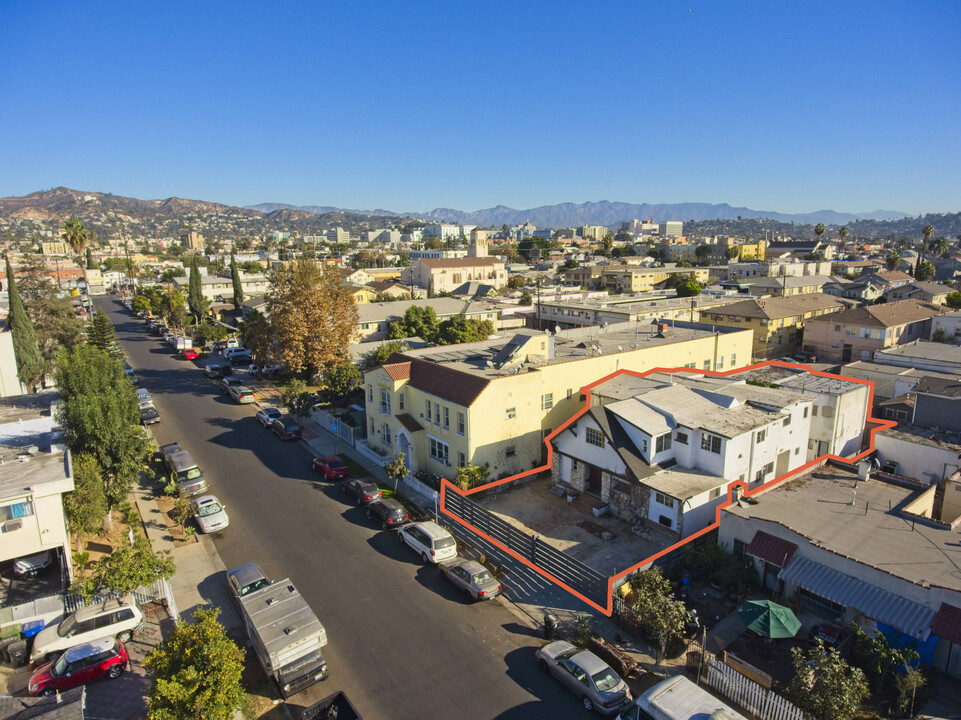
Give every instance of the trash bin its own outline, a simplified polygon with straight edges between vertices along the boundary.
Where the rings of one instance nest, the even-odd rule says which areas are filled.
[[[547,612],[544,616],[544,638],[548,640],[555,640],[559,623],[559,619],[554,615]]]
[[[10,658],[8,650],[9,646],[18,641],[19,637],[16,635],[0,639],[0,660],[5,664],[10,664]]]
[[[45,621],[41,619],[27,622],[22,624],[21,629],[22,638],[31,638],[38,634],[45,626]]]
[[[7,647],[10,657],[11,666],[15,668],[23,667],[27,665],[28,661],[27,644],[27,640],[18,640]]]

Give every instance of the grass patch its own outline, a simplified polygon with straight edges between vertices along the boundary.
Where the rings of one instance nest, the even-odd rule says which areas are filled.
[[[351,477],[356,478],[362,478],[370,476],[371,474],[369,470],[348,456],[344,455],[340,455],[340,457],[347,466]]]

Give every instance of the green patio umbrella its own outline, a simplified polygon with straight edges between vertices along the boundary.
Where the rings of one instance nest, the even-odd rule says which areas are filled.
[[[768,600],[752,600],[743,603],[737,611],[739,616],[749,630],[768,638],[775,639],[794,637],[802,625],[793,612],[788,608]]]

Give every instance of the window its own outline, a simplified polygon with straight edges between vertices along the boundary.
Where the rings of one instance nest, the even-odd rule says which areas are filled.
[[[573,393],[573,389],[568,389],[566,394],[566,398],[568,399],[572,399]]]
[[[553,408],[553,393],[546,393],[541,396],[541,407],[542,411],[547,411]]]
[[[841,326],[839,325],[835,325],[834,327],[834,331],[836,332],[840,332],[841,330]]]
[[[645,439],[642,439],[642,452],[647,454],[648,450],[648,441],[645,437]]]
[[[809,412],[809,408],[807,407],[805,407],[803,413],[803,418],[808,418]]]
[[[444,408],[443,415],[444,421],[443,425],[445,429],[449,428],[449,409],[446,405]]]
[[[512,407],[513,408],[509,408],[505,411],[505,415],[506,419],[512,419],[516,417],[516,408]]]
[[[586,427],[586,439],[587,443],[604,449],[606,440],[604,434],[598,429],[591,427]]]
[[[671,433],[666,434],[657,437],[655,443],[655,452],[659,453],[663,451],[671,449],[672,445],[671,438]]]
[[[718,436],[711,435],[707,433],[702,433],[701,449],[717,454],[720,454],[721,444],[721,438]]]
[[[674,508],[674,498],[671,497],[659,492],[655,492],[655,498],[656,502],[666,507],[670,508]]]
[[[515,446],[508,446],[505,451],[505,456],[508,457],[514,457],[516,454],[516,450]]]
[[[746,553],[747,544],[743,541],[735,538],[733,545],[733,555],[738,558],[743,558]]]
[[[714,500],[720,497],[722,488],[718,487],[719,488],[714,488],[710,493],[710,500]]]
[[[449,446],[445,443],[433,437],[429,437],[429,451],[430,457],[446,465],[448,463],[449,453]]]
[[[792,415],[787,415],[782,422],[782,427],[786,427],[790,425],[791,425],[792,419]]]
[[[688,434],[678,431],[676,432],[674,437],[675,441],[681,444],[688,445]]]
[[[398,397],[398,401],[399,409],[403,411],[404,409],[405,411],[405,395],[401,393]]]
[[[800,449],[801,448],[795,448],[794,450],[794,454],[795,456],[799,455]]]
[[[382,432],[383,440],[386,445],[390,446],[391,442],[391,430],[389,425],[385,424],[382,427]]]
[[[703,369],[706,370],[710,370],[711,368],[711,361],[712,360],[708,359],[703,361]]]
[[[834,413],[833,407],[829,405],[825,405],[825,406],[821,408],[821,413],[823,417],[829,418],[833,417]]]
[[[466,465],[466,461],[465,454],[462,452],[458,452],[458,467],[465,467]]]
[[[381,389],[380,394],[380,413],[384,415],[391,415],[391,392],[385,389]]]
[[[718,356],[716,364],[716,369],[719,370],[723,369],[724,365],[724,360],[723,356]]]
[[[31,516],[34,514],[32,500],[26,499],[20,502],[7,505],[0,507],[0,521],[4,522],[10,520]]]
[[[459,412],[457,414],[457,433],[462,436],[465,434],[465,417],[463,413]]]
[[[372,385],[368,385],[368,402],[373,403],[374,398],[373,397],[373,389]]]
[[[434,407],[434,423],[440,426],[440,419],[441,407],[439,402],[435,402]]]
[[[432,420],[432,403],[429,399],[426,402],[426,420],[429,424]]]
[[[814,405],[812,405],[812,417],[817,417],[818,415],[818,406]]]
[[[737,366],[736,365],[736,353],[732,353],[730,357],[730,363],[732,368]]]
[[[761,429],[763,430],[758,431],[756,435],[756,442],[761,443],[765,441],[766,437],[766,429]]]
[[[375,422],[373,418],[371,418],[370,421],[370,435],[374,435],[376,431],[375,428]]]

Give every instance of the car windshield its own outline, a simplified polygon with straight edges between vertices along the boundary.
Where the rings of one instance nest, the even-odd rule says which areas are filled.
[[[198,513],[199,517],[207,517],[218,513],[222,511],[222,508],[219,503],[214,502],[204,506],[200,508]]]
[[[57,677],[63,676],[67,672],[68,662],[66,658],[66,654],[62,654],[55,662],[51,670],[51,674]]]
[[[479,585],[490,582],[494,579],[493,578],[490,572],[485,570],[475,574],[472,579],[474,583]]]
[[[620,683],[620,678],[609,667],[591,676],[597,690],[603,692],[614,690]]]
[[[451,547],[456,544],[454,539],[450,537],[436,539],[434,544],[437,549],[443,549]]]
[[[57,632],[60,637],[68,637],[76,625],[75,615],[71,615],[59,625]]]
[[[255,582],[244,586],[240,590],[240,595],[244,596],[257,591],[268,586],[271,583],[265,578],[261,578]]]
[[[191,479],[196,479],[202,477],[202,473],[200,469],[196,467],[191,469],[186,472],[186,479],[190,480]]]

